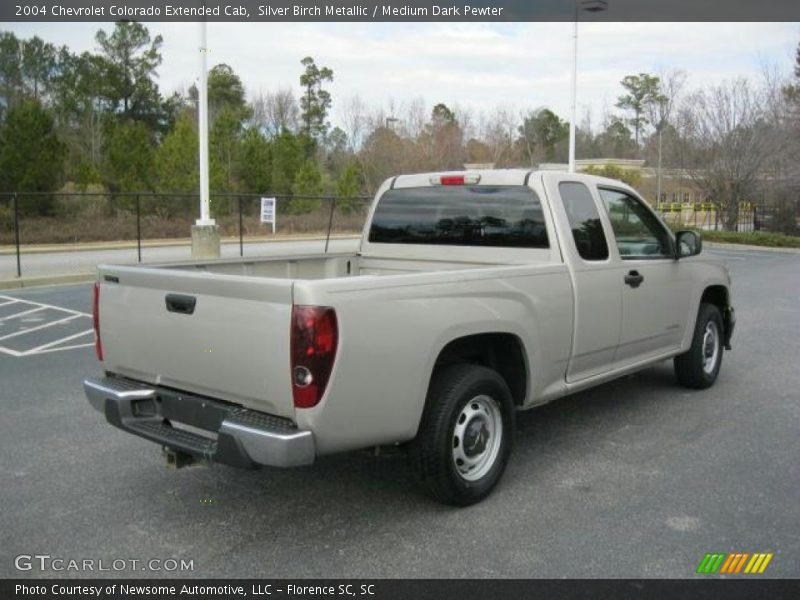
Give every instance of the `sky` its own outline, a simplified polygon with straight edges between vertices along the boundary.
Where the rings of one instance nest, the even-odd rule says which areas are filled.
[[[227,62],[241,78],[249,94],[289,87],[299,93],[300,59],[311,55],[319,65],[334,69],[334,82],[328,86],[333,98],[332,121],[338,123],[346,99],[358,95],[369,106],[401,106],[421,97],[429,107],[439,102],[489,114],[497,106],[517,112],[547,106],[566,119],[569,115],[572,54],[572,23],[545,23],[208,23],[209,66]],[[766,67],[790,74],[800,36],[800,23],[581,23],[579,32],[578,119],[590,109],[596,126],[604,112],[613,111],[616,99],[622,92],[619,82],[625,75],[679,68],[688,74],[687,90],[738,77],[759,79]],[[163,35],[163,62],[159,70],[159,86],[165,95],[193,84],[199,69],[199,24],[190,23],[147,23],[150,33]],[[73,51],[96,50],[94,35],[99,28],[113,30],[113,23],[23,23],[0,25],[22,37],[37,35],[56,45],[67,44]]]

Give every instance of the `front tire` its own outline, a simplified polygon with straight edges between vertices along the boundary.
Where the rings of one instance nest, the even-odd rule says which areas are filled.
[[[462,364],[447,367],[436,373],[430,387],[422,420],[418,434],[412,445],[412,456],[422,480],[436,499],[449,504],[467,506],[480,501],[489,495],[503,474],[511,451],[514,422],[514,405],[506,382],[497,372],[482,366]]]
[[[675,357],[674,362],[675,373],[679,383],[685,387],[696,389],[706,389],[713,385],[716,380],[722,363],[724,330],[723,320],[720,311],[715,305],[703,303],[700,306],[691,346],[687,352]]]

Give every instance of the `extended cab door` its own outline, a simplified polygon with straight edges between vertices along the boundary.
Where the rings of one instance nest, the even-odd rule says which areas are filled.
[[[620,338],[614,361],[615,368],[638,362],[679,348],[689,314],[690,294],[690,283],[687,264],[674,259],[674,240],[666,227],[644,201],[625,189],[599,184],[597,188],[613,232],[612,260],[616,265],[616,280],[622,291],[622,322]]]
[[[574,382],[610,371],[613,367],[615,354],[620,335],[623,291],[617,276],[618,264],[612,260],[609,246],[610,230],[607,221],[602,218],[599,199],[585,183],[567,175],[550,173],[542,175],[549,198],[561,197],[561,202],[551,202],[559,236],[559,240],[573,280],[574,307],[572,351],[566,373],[567,382]],[[568,237],[564,238],[564,232],[568,232]]]

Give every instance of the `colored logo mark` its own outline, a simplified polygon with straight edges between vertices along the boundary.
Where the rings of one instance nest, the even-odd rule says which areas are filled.
[[[767,566],[773,557],[773,553],[707,553],[696,570],[697,573],[706,574],[759,574],[764,572]]]

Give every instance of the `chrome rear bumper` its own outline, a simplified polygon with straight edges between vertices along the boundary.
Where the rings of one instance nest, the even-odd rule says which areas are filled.
[[[247,468],[259,466],[293,467],[312,464],[316,455],[313,434],[309,431],[301,431],[289,420],[213,400],[117,377],[84,380],[84,390],[91,405],[106,416],[109,423],[128,432],[197,458]],[[181,424],[191,426],[192,430],[180,428]]]

